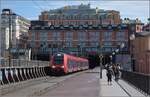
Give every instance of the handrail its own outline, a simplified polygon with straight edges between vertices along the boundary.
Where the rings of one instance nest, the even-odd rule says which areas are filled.
[[[133,85],[142,91],[148,94],[149,96],[150,94],[150,75],[141,74],[141,73],[127,71],[121,70],[122,74],[122,78],[127,81],[131,84]]]
[[[50,61],[49,63],[49,61],[44,61],[34,60],[30,60],[16,59],[12,59],[11,62],[12,63],[11,66],[9,66],[9,60],[7,59],[3,59],[5,60],[0,60],[2,61],[0,65],[0,68],[6,67],[42,67],[49,66]]]

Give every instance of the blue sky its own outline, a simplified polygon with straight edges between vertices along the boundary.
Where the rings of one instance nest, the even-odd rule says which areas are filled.
[[[148,0],[128,0],[94,0],[96,1],[92,0],[1,0],[1,9],[5,8],[9,8],[13,10],[16,13],[23,16],[28,19],[33,20],[38,19],[39,14],[40,16],[41,11],[47,10],[54,9],[65,6],[66,5],[77,5],[82,4],[80,3],[86,4],[90,3],[92,8],[94,8],[98,7],[99,9],[114,10],[120,11],[121,17],[122,18],[128,17],[129,18],[134,19],[138,17],[140,19],[144,22],[146,23],[150,13],[149,14],[150,8],[149,9],[150,3],[150,1]]]

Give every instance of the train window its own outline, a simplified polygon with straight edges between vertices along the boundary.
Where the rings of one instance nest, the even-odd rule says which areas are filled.
[[[63,61],[63,56],[54,56],[54,64],[60,65],[58,64],[63,64],[64,60]]]
[[[73,61],[70,59],[68,59],[68,67],[71,68],[72,68]]]
[[[69,68],[71,68],[71,60],[69,58],[68,63]]]

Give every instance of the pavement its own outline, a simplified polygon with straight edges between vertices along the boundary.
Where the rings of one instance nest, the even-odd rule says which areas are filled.
[[[113,79],[112,81],[112,85],[108,85],[106,75],[106,70],[103,70],[102,73],[102,79],[100,79],[100,97],[147,97],[138,90],[134,87],[128,83],[121,79],[117,82]]]

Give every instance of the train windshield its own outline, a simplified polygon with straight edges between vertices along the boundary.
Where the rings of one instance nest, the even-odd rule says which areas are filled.
[[[54,64],[59,65],[63,64],[63,56],[54,56]]]

